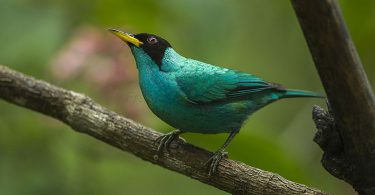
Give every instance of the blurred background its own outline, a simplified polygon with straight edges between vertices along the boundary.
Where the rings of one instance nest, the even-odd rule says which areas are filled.
[[[68,89],[87,94],[101,104],[125,116],[162,132],[167,132],[173,129],[153,115],[144,102],[138,86],[137,71],[128,47],[108,32],[108,28],[117,28],[131,32],[150,32],[166,38],[181,55],[203,61],[252,73],[270,81],[281,83],[289,87],[324,92],[293,10],[289,1],[269,0],[239,0],[235,1],[197,0],[103,0],[0,0],[0,63],[9,67]],[[219,190],[194,180],[143,161],[132,155],[120,151],[90,137],[73,131],[61,122],[19,107],[0,101],[0,194],[114,194],[227,194]],[[325,107],[324,100],[304,99],[288,99],[270,105],[252,116],[228,148],[231,158],[265,170],[275,172],[288,179],[314,187],[333,194],[355,194],[350,186],[327,173],[320,164],[321,150],[312,140],[315,130],[311,117],[311,110],[314,103]],[[340,0],[346,21],[363,62],[370,80],[375,86],[375,8],[375,0],[364,0],[359,3],[348,0]],[[227,135],[213,135],[185,134],[184,138],[193,144],[215,151],[224,141]]]

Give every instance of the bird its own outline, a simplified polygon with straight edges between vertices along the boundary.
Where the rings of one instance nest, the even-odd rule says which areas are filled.
[[[185,132],[206,134],[229,133],[228,137],[220,148],[214,152],[207,162],[209,176],[215,174],[220,161],[227,155],[225,149],[240,130],[243,124],[251,114],[271,103],[281,99],[288,98],[302,97],[323,98],[319,93],[302,90],[287,89],[280,84],[266,81],[254,75],[236,70],[220,67],[185,57],[176,52],[168,41],[156,35],[147,33],[132,34],[116,29],[109,29],[109,31],[126,43],[134,56],[139,76],[139,83],[142,94],[150,110],[162,120],[177,129],[158,138],[157,152],[162,155],[163,151],[169,152],[168,148],[171,142]]]

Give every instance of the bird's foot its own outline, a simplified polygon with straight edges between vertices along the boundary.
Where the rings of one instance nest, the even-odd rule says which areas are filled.
[[[182,133],[181,131],[177,129],[169,133],[163,135],[157,138],[156,143],[159,143],[157,150],[157,154],[160,155],[164,149],[165,150],[169,153],[169,147],[172,141],[180,136],[178,135]]]
[[[220,161],[221,161],[225,156],[226,158],[228,153],[224,151],[224,148],[222,148],[215,152],[211,158],[207,161],[205,165],[209,165],[209,169],[208,176],[210,176],[216,172],[218,166]]]

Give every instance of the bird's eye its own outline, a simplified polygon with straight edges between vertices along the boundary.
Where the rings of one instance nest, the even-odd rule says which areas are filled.
[[[147,40],[148,43],[150,44],[154,44],[158,42],[158,40],[154,37],[149,37]]]

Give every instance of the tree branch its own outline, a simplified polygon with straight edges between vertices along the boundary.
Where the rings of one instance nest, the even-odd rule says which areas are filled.
[[[36,80],[35,79],[0,65],[0,97],[11,103],[39,112],[57,119],[72,127],[76,131],[90,135],[109,144],[122,150],[127,151],[145,160],[163,167],[180,173],[233,194],[304,194],[308,195],[312,194],[319,195],[325,193],[285,179],[277,174],[268,172],[248,166],[246,164],[228,159],[223,159],[218,167],[218,172],[209,178],[207,175],[207,171],[204,165],[212,153],[179,140],[172,142],[171,147],[171,153],[163,155],[159,159],[155,156],[157,147],[154,142],[161,134],[134,122],[104,108],[86,96],[54,86],[45,82]]]
[[[325,152],[322,161],[323,166],[333,175],[349,183],[361,194],[375,194],[375,101],[373,93],[364,71],[358,55],[349,34],[336,0],[292,0],[293,5],[306,39],[315,64],[327,93],[330,105],[332,109],[331,113],[327,113],[318,108],[314,108],[314,117],[320,130],[319,134],[315,139]]]

